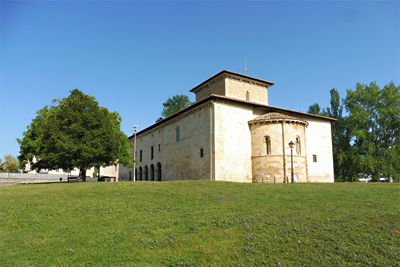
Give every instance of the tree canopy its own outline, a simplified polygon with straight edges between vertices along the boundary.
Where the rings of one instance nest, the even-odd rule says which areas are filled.
[[[374,81],[370,85],[362,84],[357,84],[356,90],[347,90],[347,95],[344,101],[348,115],[348,128],[351,133],[352,148],[354,149],[354,155],[353,162],[365,173],[371,175],[374,180],[378,180],[382,176],[389,177],[394,175],[397,179],[400,171],[400,148],[399,144],[400,124],[400,86],[396,87],[393,82],[388,84],[382,90]]]
[[[376,182],[381,177],[398,180],[400,179],[400,146],[399,142],[400,134],[400,86],[395,86],[393,82],[389,83],[382,89],[373,81],[369,85],[357,83],[355,90],[348,89],[346,99],[340,99],[339,92],[335,89],[331,89],[331,107],[312,114],[317,114],[332,117],[337,119],[332,128],[333,149],[335,176],[335,181],[353,181],[360,176],[371,176]],[[309,107],[311,113],[317,110],[316,104]],[[348,115],[347,117],[343,116],[343,105]]]
[[[171,98],[167,98],[169,99],[164,103],[163,104],[163,109],[161,113],[161,117],[160,117],[155,121],[157,122],[181,110],[193,104],[190,100],[188,96],[184,95],[176,95]]]
[[[29,161],[34,169],[38,171],[43,168],[50,169],[62,168],[64,170],[76,168],[80,168],[80,176],[82,180],[85,180],[87,168],[94,166],[98,167],[103,166],[108,166],[120,163],[124,164],[128,168],[133,167],[133,157],[129,152],[130,147],[128,143],[128,137],[120,130],[121,118],[117,112],[109,112],[107,108],[98,106],[98,103],[93,96],[86,95],[77,89],[74,89],[69,96],[60,100],[53,101],[58,102],[57,106],[45,107],[37,112],[37,116],[32,121],[27,131],[23,133],[23,139],[17,139],[20,145],[20,154],[18,157],[21,168]]]
[[[11,155],[7,155],[4,157],[5,161],[3,164],[3,168],[6,172],[11,173],[18,172],[18,162],[16,158]]]
[[[320,115],[321,109],[318,103],[314,103],[316,104],[311,105],[307,111],[307,113],[318,115]]]

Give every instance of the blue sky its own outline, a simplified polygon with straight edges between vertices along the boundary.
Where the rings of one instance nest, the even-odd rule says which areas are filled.
[[[373,80],[382,87],[391,81],[400,86],[399,21],[399,1],[259,1],[249,2],[227,1],[193,1],[157,2],[119,1],[1,1],[1,28],[0,159],[9,154],[16,156],[20,153],[16,138],[20,138],[38,110],[51,103],[52,99],[68,96],[70,90],[77,88],[86,94],[95,96],[100,105],[117,112],[122,116],[122,131],[131,136],[131,126],[137,124],[140,130],[150,126],[161,115],[162,103],[175,94],[187,94],[193,102],[196,97],[188,91],[208,78],[224,69],[244,74],[245,59],[249,70],[247,75],[276,83],[269,89],[269,105],[305,112],[311,104],[319,103],[322,108],[329,105],[329,91],[335,86],[345,98],[346,89],[354,89],[357,82],[370,84]]]

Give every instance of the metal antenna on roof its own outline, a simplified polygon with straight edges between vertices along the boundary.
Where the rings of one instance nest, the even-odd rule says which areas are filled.
[[[245,59],[245,66],[244,70],[247,76],[247,73],[249,69],[248,67],[247,69],[247,59]]]

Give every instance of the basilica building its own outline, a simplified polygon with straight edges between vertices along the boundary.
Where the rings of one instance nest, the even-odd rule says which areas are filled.
[[[258,183],[276,183],[291,182],[292,172],[294,182],[334,182],[332,147],[331,124],[336,119],[275,107],[269,105],[268,90],[275,83],[224,70],[189,90],[196,95],[196,103],[136,133],[136,165],[134,175],[129,175],[130,179],[140,181],[204,180]],[[134,142],[135,135],[129,136],[129,142]]]

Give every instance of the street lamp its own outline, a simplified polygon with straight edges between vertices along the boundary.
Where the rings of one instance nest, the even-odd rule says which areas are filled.
[[[291,150],[291,175],[292,183],[294,183],[294,179],[293,168],[293,149],[295,144],[292,140],[289,144],[289,146]]]
[[[135,136],[134,137],[134,165],[133,176],[133,180],[136,181],[136,170],[135,166],[136,162],[135,159],[136,161],[136,134],[138,130],[138,126],[137,125],[133,125],[135,126],[132,126],[132,132],[133,132]]]

